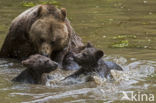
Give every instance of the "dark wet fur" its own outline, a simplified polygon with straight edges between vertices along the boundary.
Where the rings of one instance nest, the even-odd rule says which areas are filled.
[[[48,58],[37,54],[38,55],[34,55],[32,56],[26,60],[22,61],[23,65],[27,67],[24,71],[21,72],[18,76],[11,80],[15,82],[20,82],[34,84],[44,84],[43,82],[47,81],[42,79],[44,78],[44,79],[46,78],[42,76],[45,76],[46,73],[49,73],[54,70],[57,69],[58,64],[56,62],[52,61]]]
[[[69,75],[71,76],[66,77],[66,79],[69,78],[76,78],[80,76],[81,74],[88,75],[92,75],[93,72],[97,73],[100,77],[105,78],[103,77],[108,78],[112,78],[112,76],[110,70],[114,69],[117,70],[122,70],[122,68],[118,65],[115,63],[107,61],[105,61],[102,59],[103,53],[104,55],[103,51],[99,50],[98,50],[91,45],[92,44],[87,44],[86,48],[79,53],[74,55],[74,61],[78,63],[81,67],[80,69],[75,72],[76,73]]]
[[[77,54],[81,52],[85,47],[86,46],[80,46],[80,47],[72,49],[73,50],[69,50],[71,51],[67,53],[64,58],[63,63],[63,69],[66,70],[78,70],[80,67],[74,60],[73,58],[74,54]]]

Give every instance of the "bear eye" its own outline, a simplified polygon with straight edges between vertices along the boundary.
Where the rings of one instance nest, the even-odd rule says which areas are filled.
[[[50,61],[48,60],[44,62],[46,63],[44,64],[46,64]]]
[[[55,42],[56,41],[51,41],[51,44],[54,44]]]

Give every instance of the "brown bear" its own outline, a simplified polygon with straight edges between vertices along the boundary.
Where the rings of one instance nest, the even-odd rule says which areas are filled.
[[[88,43],[85,48],[81,52],[77,54],[73,54],[73,60],[80,65],[80,69],[78,70],[74,73],[67,77],[66,76],[66,80],[68,78],[79,78],[81,74],[88,76],[86,75],[91,75],[95,73],[99,75],[100,77],[104,78],[108,78],[112,79],[112,76],[110,70],[114,69],[117,70],[121,70],[119,71],[123,70],[120,66],[115,63],[108,61],[104,61],[102,58],[104,54],[102,50],[99,50],[94,47],[89,43]]]
[[[81,46],[73,49],[65,55],[64,60],[63,58],[63,62],[62,66],[63,64],[63,69],[66,70],[77,70],[81,67],[78,65],[79,64],[75,62],[73,58],[73,54],[75,54],[79,53],[85,48],[86,48],[85,44],[84,46]]]
[[[15,18],[12,22],[9,31],[0,51],[0,57],[3,58],[11,58],[20,59],[18,60],[24,59],[30,56],[31,55],[36,54],[38,53],[49,57],[53,60],[62,64],[63,59],[67,52],[71,50],[80,46],[83,46],[83,44],[80,37],[76,34],[66,16],[67,16],[65,8],[59,9],[52,5],[38,5],[36,6],[31,8],[25,11]]]
[[[35,55],[30,56],[28,59],[27,59],[23,61],[22,60],[22,64],[26,67],[28,67],[25,70],[21,72],[18,76],[11,80],[15,82],[20,82],[34,84],[45,84],[46,80],[45,81],[47,74],[45,73],[50,73],[50,72],[55,70],[56,69],[57,69],[58,64],[50,59],[50,58],[37,54]]]

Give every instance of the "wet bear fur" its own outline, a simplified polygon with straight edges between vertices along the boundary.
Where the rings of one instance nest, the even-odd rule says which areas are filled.
[[[23,71],[17,76],[13,79],[12,80],[12,81],[17,82],[27,83],[34,84],[45,84],[46,80],[45,81],[46,77],[44,76],[48,76],[45,74],[52,72],[50,71],[55,71],[53,70],[57,69],[58,64],[50,59],[50,58],[37,54],[35,55],[30,56],[28,59],[27,59],[23,61],[22,60],[22,64],[27,68]]]
[[[70,23],[70,22],[67,18],[67,16],[66,9],[62,8],[63,9],[59,9],[52,5],[37,5],[25,11],[18,16],[12,21],[9,31],[3,44],[0,53],[0,58],[12,58],[22,60],[27,58],[31,55],[35,54],[39,54],[44,55],[49,57],[60,64],[62,64],[64,57],[69,51],[80,46],[83,46],[83,44],[80,37],[76,34]]]
[[[111,72],[109,71],[113,70],[111,69],[118,70],[122,71],[123,70],[120,66],[113,62],[109,61],[104,61],[102,57],[103,57],[104,53],[102,50],[99,50],[94,47],[89,43],[88,43],[84,49],[79,53],[77,54],[73,54],[73,59],[80,67],[81,68],[74,73],[67,77],[66,78],[66,79],[71,78],[77,78],[81,76],[79,75],[91,75],[95,73],[99,75],[100,77],[110,79],[108,78],[112,78]]]

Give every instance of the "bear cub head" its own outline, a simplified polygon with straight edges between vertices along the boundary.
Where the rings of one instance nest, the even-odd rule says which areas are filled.
[[[104,54],[105,53],[101,50],[99,50],[95,48],[94,48],[89,42],[81,52],[77,54],[73,54],[73,58],[75,62],[77,62],[80,66],[84,67],[88,67],[92,66],[97,65],[97,64],[99,60],[100,59],[101,59]]]
[[[23,61],[22,60],[22,64],[28,68],[40,73],[48,73],[56,69],[57,69],[58,65],[57,63],[53,61],[49,58],[38,54],[34,55],[31,56],[27,59]]]

